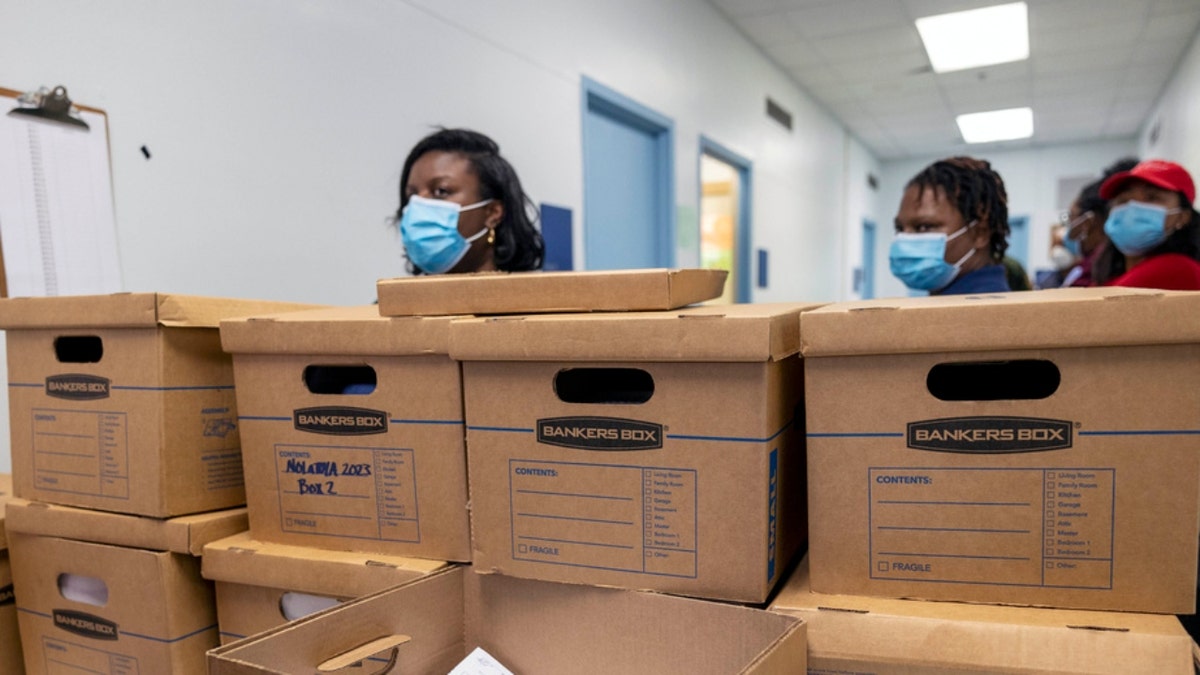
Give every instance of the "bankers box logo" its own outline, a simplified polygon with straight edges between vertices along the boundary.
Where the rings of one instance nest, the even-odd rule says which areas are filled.
[[[57,398],[76,400],[89,400],[107,398],[110,394],[110,379],[102,377],[84,374],[61,374],[47,377],[45,381],[45,391],[46,395]]]
[[[961,453],[1009,453],[1036,452],[1072,448],[1073,426],[1070,421],[1035,418],[996,416],[986,417],[969,417],[947,418],[909,423],[907,427],[907,447],[915,449]]]
[[[54,609],[52,613],[54,624],[58,627],[69,632],[89,638],[114,641],[118,639],[118,624],[97,616],[78,611]]]
[[[386,412],[352,407],[340,407],[315,407],[294,410],[294,428],[298,430],[313,433],[333,435],[362,435],[386,433],[388,421]]]
[[[591,416],[587,417],[565,417],[541,419],[537,421],[537,439],[539,443],[575,449],[617,451],[647,450],[662,448],[663,426],[655,423],[627,419]]]

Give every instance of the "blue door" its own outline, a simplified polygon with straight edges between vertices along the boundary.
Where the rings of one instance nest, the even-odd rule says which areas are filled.
[[[583,83],[584,233],[586,269],[595,270],[673,266],[675,251],[672,162],[672,121],[592,81],[585,78]]]
[[[1006,255],[1017,260],[1028,271],[1028,253],[1029,249],[1028,234],[1028,224],[1029,218],[1025,216],[1009,217],[1010,231]]]
[[[862,231],[862,249],[859,291],[861,299],[871,299],[875,297],[874,281],[876,236],[876,224],[869,220],[864,220]]]

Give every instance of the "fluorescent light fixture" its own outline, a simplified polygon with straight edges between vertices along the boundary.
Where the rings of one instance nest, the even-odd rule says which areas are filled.
[[[1033,116],[1031,108],[1025,107],[959,115],[956,119],[959,128],[966,143],[983,143],[1028,138],[1033,135]]]
[[[922,39],[934,71],[940,73],[1029,59],[1029,38],[1027,8],[1025,1],[977,9],[944,14],[917,19],[915,23]]]

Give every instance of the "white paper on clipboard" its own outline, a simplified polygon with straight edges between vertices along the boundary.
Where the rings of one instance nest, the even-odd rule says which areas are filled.
[[[17,105],[16,96],[0,92],[0,239],[8,297],[98,294],[122,291],[118,254],[106,114],[81,108],[79,116],[91,126],[89,130],[6,114]]]

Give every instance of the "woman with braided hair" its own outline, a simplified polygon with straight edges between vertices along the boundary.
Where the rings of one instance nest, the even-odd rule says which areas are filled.
[[[889,254],[891,271],[911,289],[928,291],[932,294],[956,294],[1002,292],[1010,290],[1002,260],[1007,247],[1008,223],[1007,195],[1003,181],[987,161],[961,156],[940,160],[925,168],[910,180],[906,187],[895,222],[895,237]]]

